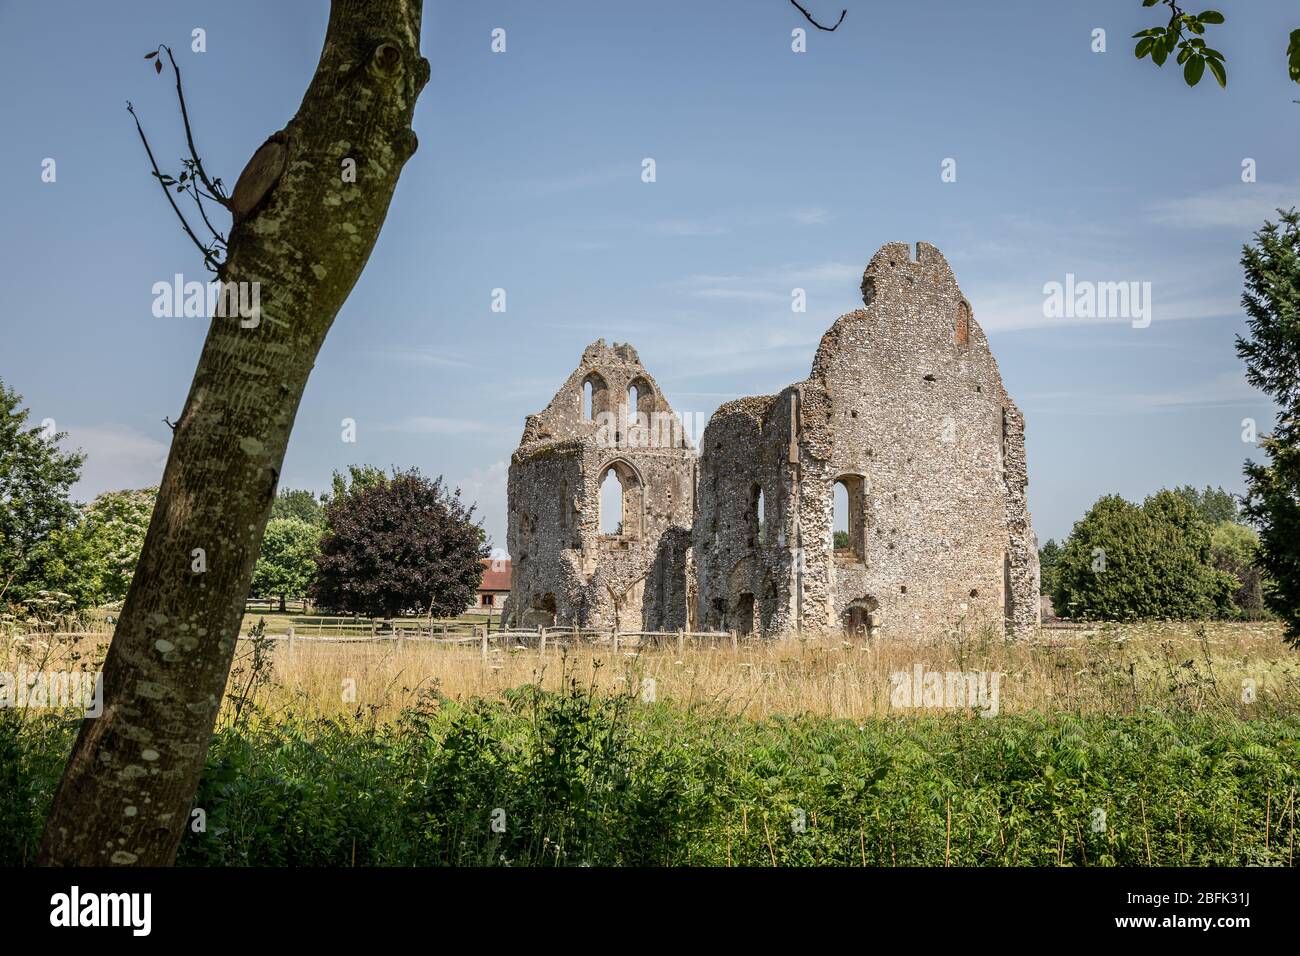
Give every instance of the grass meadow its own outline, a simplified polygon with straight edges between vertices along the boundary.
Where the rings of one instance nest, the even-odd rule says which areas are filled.
[[[829,638],[741,642],[698,640],[632,649],[605,644],[492,646],[486,657],[477,643],[242,641],[179,863],[194,865],[588,865],[839,866],[1295,865],[1296,783],[1300,765],[1300,655],[1284,646],[1276,623],[1165,623],[1045,630],[1040,641],[1013,645],[978,630],[921,644]],[[0,710],[0,864],[29,862],[77,722],[69,712]],[[996,717],[969,706],[899,704],[896,674],[999,673]],[[107,647],[107,632],[75,639],[9,635],[0,647],[0,670],[95,668]]]

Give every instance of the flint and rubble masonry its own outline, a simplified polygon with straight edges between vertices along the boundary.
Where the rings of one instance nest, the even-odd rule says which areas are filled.
[[[508,546],[514,562],[514,586],[504,612],[507,625],[557,625],[634,630],[720,629],[749,633],[838,633],[920,638],[963,624],[1004,626],[1009,637],[1028,637],[1039,624],[1037,544],[1026,502],[1027,475],[1022,414],[1006,392],[986,338],[943,255],[932,245],[890,243],[873,255],[862,279],[863,308],[840,317],[823,336],[808,377],[776,394],[728,401],[713,414],[696,450],[632,345],[596,341],[543,412],[529,416],[508,479]],[[611,470],[622,488],[622,525],[617,534],[601,534],[600,488]],[[833,532],[835,486],[842,485],[848,501],[847,546],[836,547]]]

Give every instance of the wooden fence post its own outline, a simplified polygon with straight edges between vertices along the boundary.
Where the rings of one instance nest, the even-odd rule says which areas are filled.
[[[684,647],[684,638],[685,634],[684,629],[679,629],[677,637],[677,654],[679,658],[682,656]]]
[[[481,635],[481,652],[483,663],[486,664],[488,657],[488,635],[485,629]]]
[[[612,638],[612,649],[615,656],[619,653],[619,633],[616,627]]]
[[[295,633],[293,625],[289,625],[287,629],[287,634],[288,642],[291,649],[294,645]]]
[[[733,648],[733,652],[734,651],[738,650],[738,632],[732,630],[731,635]]]
[[[546,644],[547,632],[545,627],[541,627],[539,630],[540,637],[539,638],[539,656],[545,657]]]

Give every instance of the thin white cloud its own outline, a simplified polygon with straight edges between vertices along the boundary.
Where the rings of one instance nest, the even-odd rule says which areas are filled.
[[[68,436],[61,445],[68,450],[81,449],[86,455],[80,480],[72,488],[73,497],[87,501],[104,491],[149,487],[159,484],[169,449],[168,445],[136,429],[116,422],[92,426],[69,425],[64,429]]]
[[[1047,282],[1065,283],[1065,273],[1043,278],[1041,273],[1015,281],[1001,280],[992,284],[974,280],[963,287],[973,306],[976,320],[985,332],[991,334],[1032,329],[1087,325],[1131,324],[1134,319],[1125,317],[1083,318],[1076,316],[1053,317],[1046,314],[1044,286]],[[1236,316],[1241,311],[1236,289],[1225,280],[1222,284],[1200,284],[1189,290],[1185,276],[1144,280],[1134,276],[1123,279],[1099,273],[1076,274],[1076,282],[1151,281],[1151,324],[1178,321]]]
[[[711,236],[724,234],[728,231],[727,227],[716,221],[708,220],[674,219],[657,221],[653,225],[653,230],[661,234],[675,236]]]
[[[401,432],[415,434],[461,435],[472,434],[485,434],[500,431],[497,427],[480,421],[432,416],[409,416],[396,422],[381,426],[380,430],[390,432]]]
[[[366,355],[381,361],[425,367],[458,367],[469,368],[475,366],[463,358],[456,355],[421,347],[386,347],[367,350]]]
[[[783,226],[791,222],[806,226],[823,225],[835,218],[833,212],[821,207],[804,207],[791,210],[754,213],[752,212],[730,217],[684,218],[658,220],[651,224],[652,231],[660,234],[678,236],[713,236],[731,233],[737,230],[745,231],[776,226]]]
[[[533,196],[559,194],[597,189],[623,181],[638,184],[641,171],[639,162],[628,165],[611,166],[569,174],[502,184],[503,188]]]
[[[1202,381],[1189,381],[1163,390],[1142,392],[1124,392],[1106,388],[1083,392],[1070,391],[1027,393],[1021,397],[1023,406],[1037,413],[1092,415],[1132,414],[1142,412],[1173,411],[1203,408],[1257,407],[1270,404],[1269,398],[1249,385],[1240,369],[1221,372]]]
[[[1211,228],[1253,231],[1259,228],[1265,220],[1277,220],[1277,210],[1300,205],[1300,183],[1239,182],[1204,190],[1181,197],[1155,201],[1146,206],[1146,216],[1152,223],[1183,228]]]
[[[719,285],[690,290],[689,294],[698,298],[755,302],[766,302],[789,301],[790,297],[789,293],[782,293],[770,290],[733,287]]]
[[[797,222],[806,225],[819,225],[827,223],[833,218],[833,214],[829,210],[819,207],[809,207],[795,210],[792,214],[792,218]]]
[[[683,294],[697,298],[751,302],[790,303],[792,291],[796,288],[815,288],[840,289],[847,299],[855,299],[854,290],[862,269],[842,262],[828,261],[814,264],[783,264],[768,271],[739,274],[700,274],[689,276],[672,284]],[[808,307],[811,313],[813,307],[811,302]]]

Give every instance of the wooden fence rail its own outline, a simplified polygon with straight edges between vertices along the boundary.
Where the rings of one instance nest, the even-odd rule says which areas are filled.
[[[478,645],[485,660],[492,649],[536,649],[542,656],[549,650],[583,645],[608,646],[615,654],[626,648],[629,654],[647,647],[675,647],[681,653],[687,642],[696,643],[729,641],[734,649],[741,640],[750,641],[753,636],[721,631],[627,631],[565,627],[493,630],[488,625],[469,622],[436,622],[419,626],[412,623],[393,626],[391,622],[312,623],[304,625],[308,633],[300,633],[294,625],[288,626],[287,633],[263,634],[262,640],[287,643],[291,647],[301,644],[372,644],[395,643],[400,649],[406,642],[454,645]],[[104,632],[65,632],[32,633],[21,637],[61,640],[106,636]],[[249,635],[241,635],[240,640],[250,640]]]
[[[536,648],[543,656],[549,647],[553,649],[579,645],[608,646],[616,653],[625,648],[675,646],[680,652],[688,641],[692,642],[729,640],[733,647],[738,646],[740,636],[736,632],[640,631],[601,630],[558,627],[491,631],[484,625],[464,623],[427,627],[398,627],[387,630],[372,629],[371,634],[332,635],[298,634],[292,626],[286,634],[266,634],[263,639],[295,645],[301,643],[395,643],[401,648],[406,642],[463,645],[478,644],[485,659],[491,648]]]

